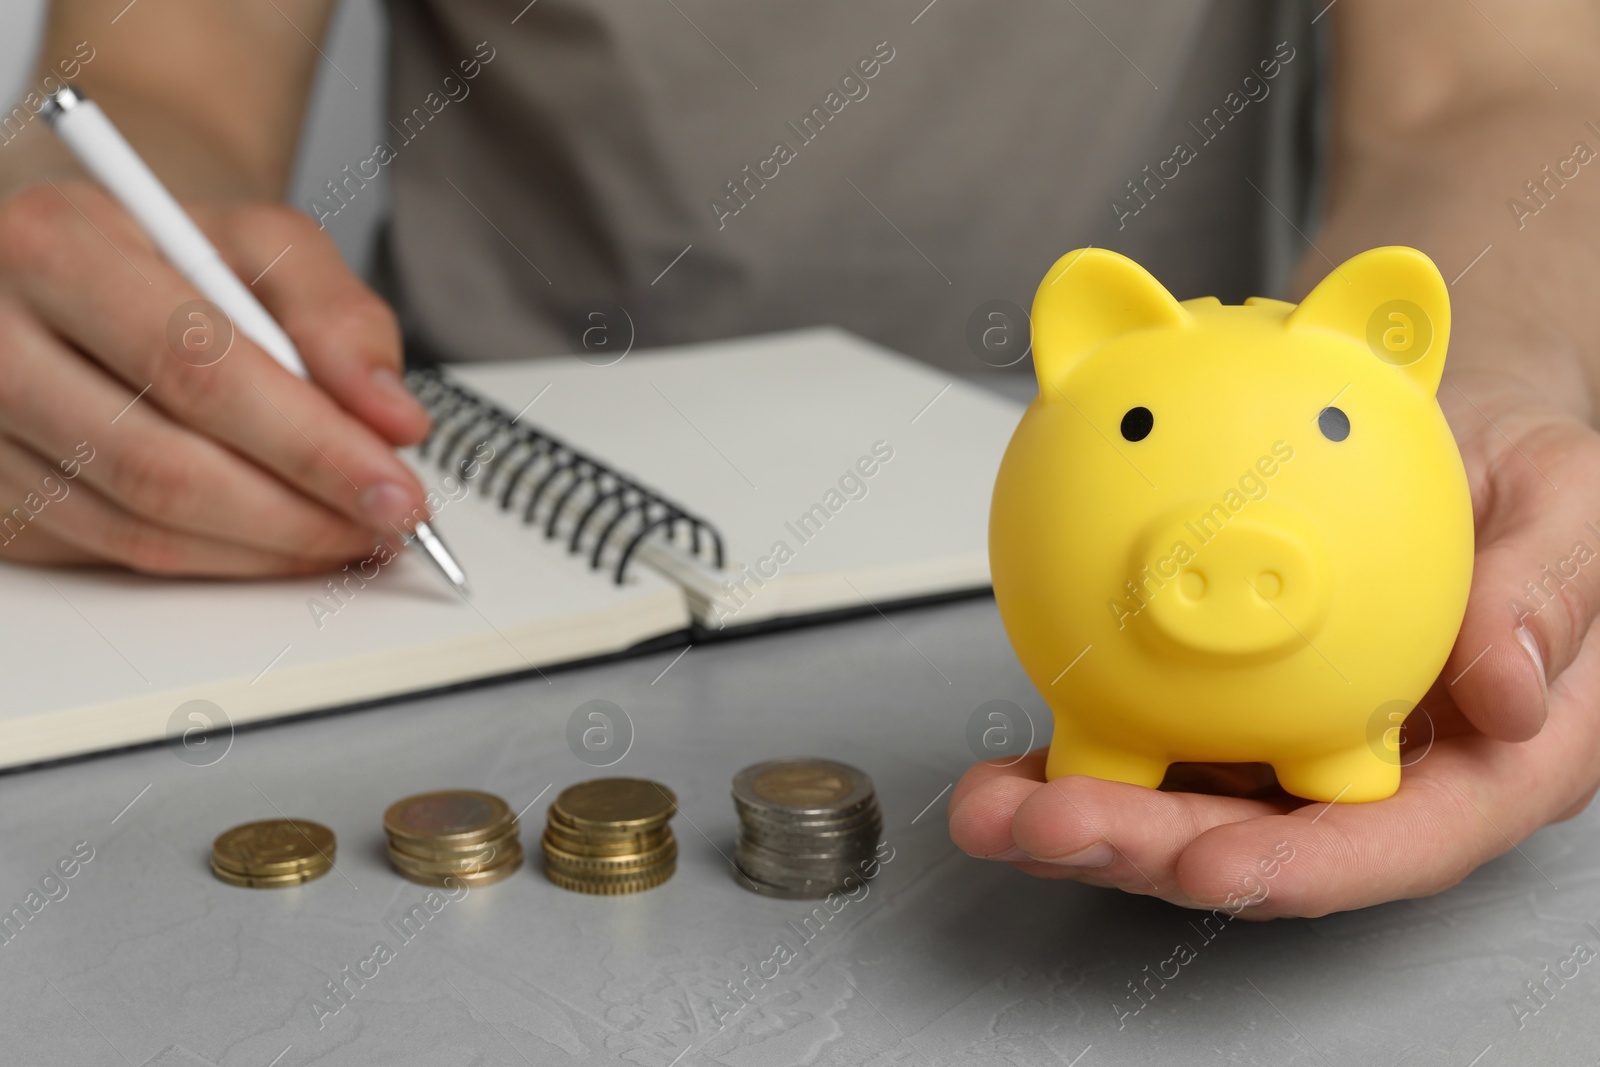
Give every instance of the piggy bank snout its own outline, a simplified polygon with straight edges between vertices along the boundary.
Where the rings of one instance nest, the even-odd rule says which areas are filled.
[[[1133,590],[1152,635],[1192,653],[1223,657],[1269,657],[1286,654],[1313,641],[1328,607],[1330,577],[1324,542],[1305,516],[1292,508],[1263,500],[1249,502],[1236,513],[1206,501],[1177,509],[1149,525],[1136,553],[1137,576]]]

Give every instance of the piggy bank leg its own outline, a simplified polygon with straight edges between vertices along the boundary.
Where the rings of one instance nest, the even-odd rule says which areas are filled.
[[[1400,785],[1401,770],[1398,760],[1384,760],[1363,742],[1349,749],[1309,759],[1272,762],[1280,784],[1290,794],[1316,801],[1367,802],[1385,799],[1393,795]]]
[[[1168,762],[1166,758],[1103,744],[1080,733],[1058,719],[1047,759],[1046,776],[1050,780],[1069,775],[1083,775],[1101,779],[1156,788],[1164,778]]]

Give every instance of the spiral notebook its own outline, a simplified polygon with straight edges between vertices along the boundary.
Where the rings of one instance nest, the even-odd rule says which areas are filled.
[[[411,372],[410,384],[436,417],[431,439],[405,455],[433,493],[434,524],[470,575],[470,598],[457,595],[416,551],[358,563],[319,578],[263,582],[164,580],[105,570],[41,569],[0,564],[0,670],[9,682],[0,711],[0,768],[167,738],[223,722],[235,724],[374,701],[495,677],[987,589],[986,521],[994,474],[1021,406],[831,328],[607,357],[461,365]]]

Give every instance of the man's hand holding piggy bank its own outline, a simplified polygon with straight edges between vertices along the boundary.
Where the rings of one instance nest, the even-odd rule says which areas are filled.
[[[1204,907],[1248,896],[1249,915],[1310,914],[1440,889],[1544,822],[1582,809],[1599,777],[1593,650],[1572,671],[1590,706],[1570,709],[1567,746],[1542,732],[1546,681],[1573,663],[1594,613],[1594,578],[1580,571],[1600,550],[1600,511],[1592,491],[1556,519],[1530,502],[1587,458],[1582,480],[1594,485],[1600,454],[1593,431],[1498,385],[1493,415],[1442,376],[1450,333],[1449,289],[1423,253],[1392,246],[1361,253],[1333,270],[1299,306],[1258,298],[1230,307],[1208,297],[1180,302],[1134,262],[1093,248],[1063,256],[1042,281],[1033,308],[1033,353],[1041,391],[1021,421],[997,477],[989,537],[996,601],[1019,660],[1055,714],[1053,745],[1011,766],[979,764],[951,795],[952,836],[968,851],[1050,877],[1074,877]],[[1569,778],[1551,810],[1520,818],[1496,807],[1499,790],[1532,789],[1554,761]],[[1436,863],[1418,864],[1406,849],[1448,829],[1457,838]],[[1273,864],[1269,892],[1257,872],[1263,859]]]

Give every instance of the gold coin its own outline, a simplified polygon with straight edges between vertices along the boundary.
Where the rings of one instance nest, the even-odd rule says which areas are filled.
[[[320,877],[333,868],[331,863],[321,867],[284,874],[256,876],[244,875],[220,866],[214,862],[210,865],[214,875],[220,880],[234,886],[254,888],[283,888],[296,886]]]
[[[624,873],[653,867],[677,856],[677,845],[675,839],[669,838],[660,845],[648,852],[611,856],[591,856],[570,852],[553,845],[547,835],[542,841],[542,849],[547,862],[576,875],[584,872],[607,873]]]
[[[428,874],[406,870],[397,865],[397,869],[407,879],[422,885],[453,888],[458,885],[464,885],[475,888],[495,883],[508,878],[522,867],[520,853],[515,862],[507,862],[500,866],[471,873]]]
[[[545,872],[549,881],[561,888],[593,895],[619,895],[643,891],[661,885],[672,877],[675,872],[675,859],[652,871],[620,878],[596,878],[589,876],[575,876],[546,864]]]
[[[566,852],[587,856],[630,855],[646,852],[658,847],[672,836],[670,827],[664,826],[642,833],[629,833],[621,835],[608,835],[577,832],[556,822],[549,822],[542,838]]]
[[[458,846],[437,846],[430,842],[419,839],[388,837],[388,847],[391,852],[400,852],[417,859],[442,862],[451,861],[470,862],[476,859],[486,864],[492,863],[494,855],[505,850],[508,844],[519,842],[520,828],[514,821],[505,834],[480,842]]]
[[[515,866],[521,863],[524,854],[519,843],[513,841],[483,857],[437,860],[415,857],[398,850],[391,850],[389,854],[392,864],[405,872],[442,876],[448,874],[469,874],[481,871],[494,870],[507,865]]]
[[[657,818],[649,822],[641,823],[602,821],[579,821],[553,804],[547,811],[547,823],[559,827],[568,834],[576,837],[606,841],[620,840],[629,836],[652,832],[665,824],[667,819]]]
[[[563,791],[551,805],[550,818],[580,830],[619,832],[642,832],[665,823],[676,811],[676,798],[670,789],[651,781],[631,778],[603,778],[576,784]]]
[[[467,847],[503,835],[516,818],[503,800],[491,794],[470,790],[445,790],[406,797],[390,806],[384,814],[384,826],[391,839],[420,841],[434,847]]]
[[[336,839],[332,831],[318,823],[305,820],[273,819],[244,824],[225,831],[213,841],[212,864],[239,875],[254,877],[285,875],[333,863]]]

